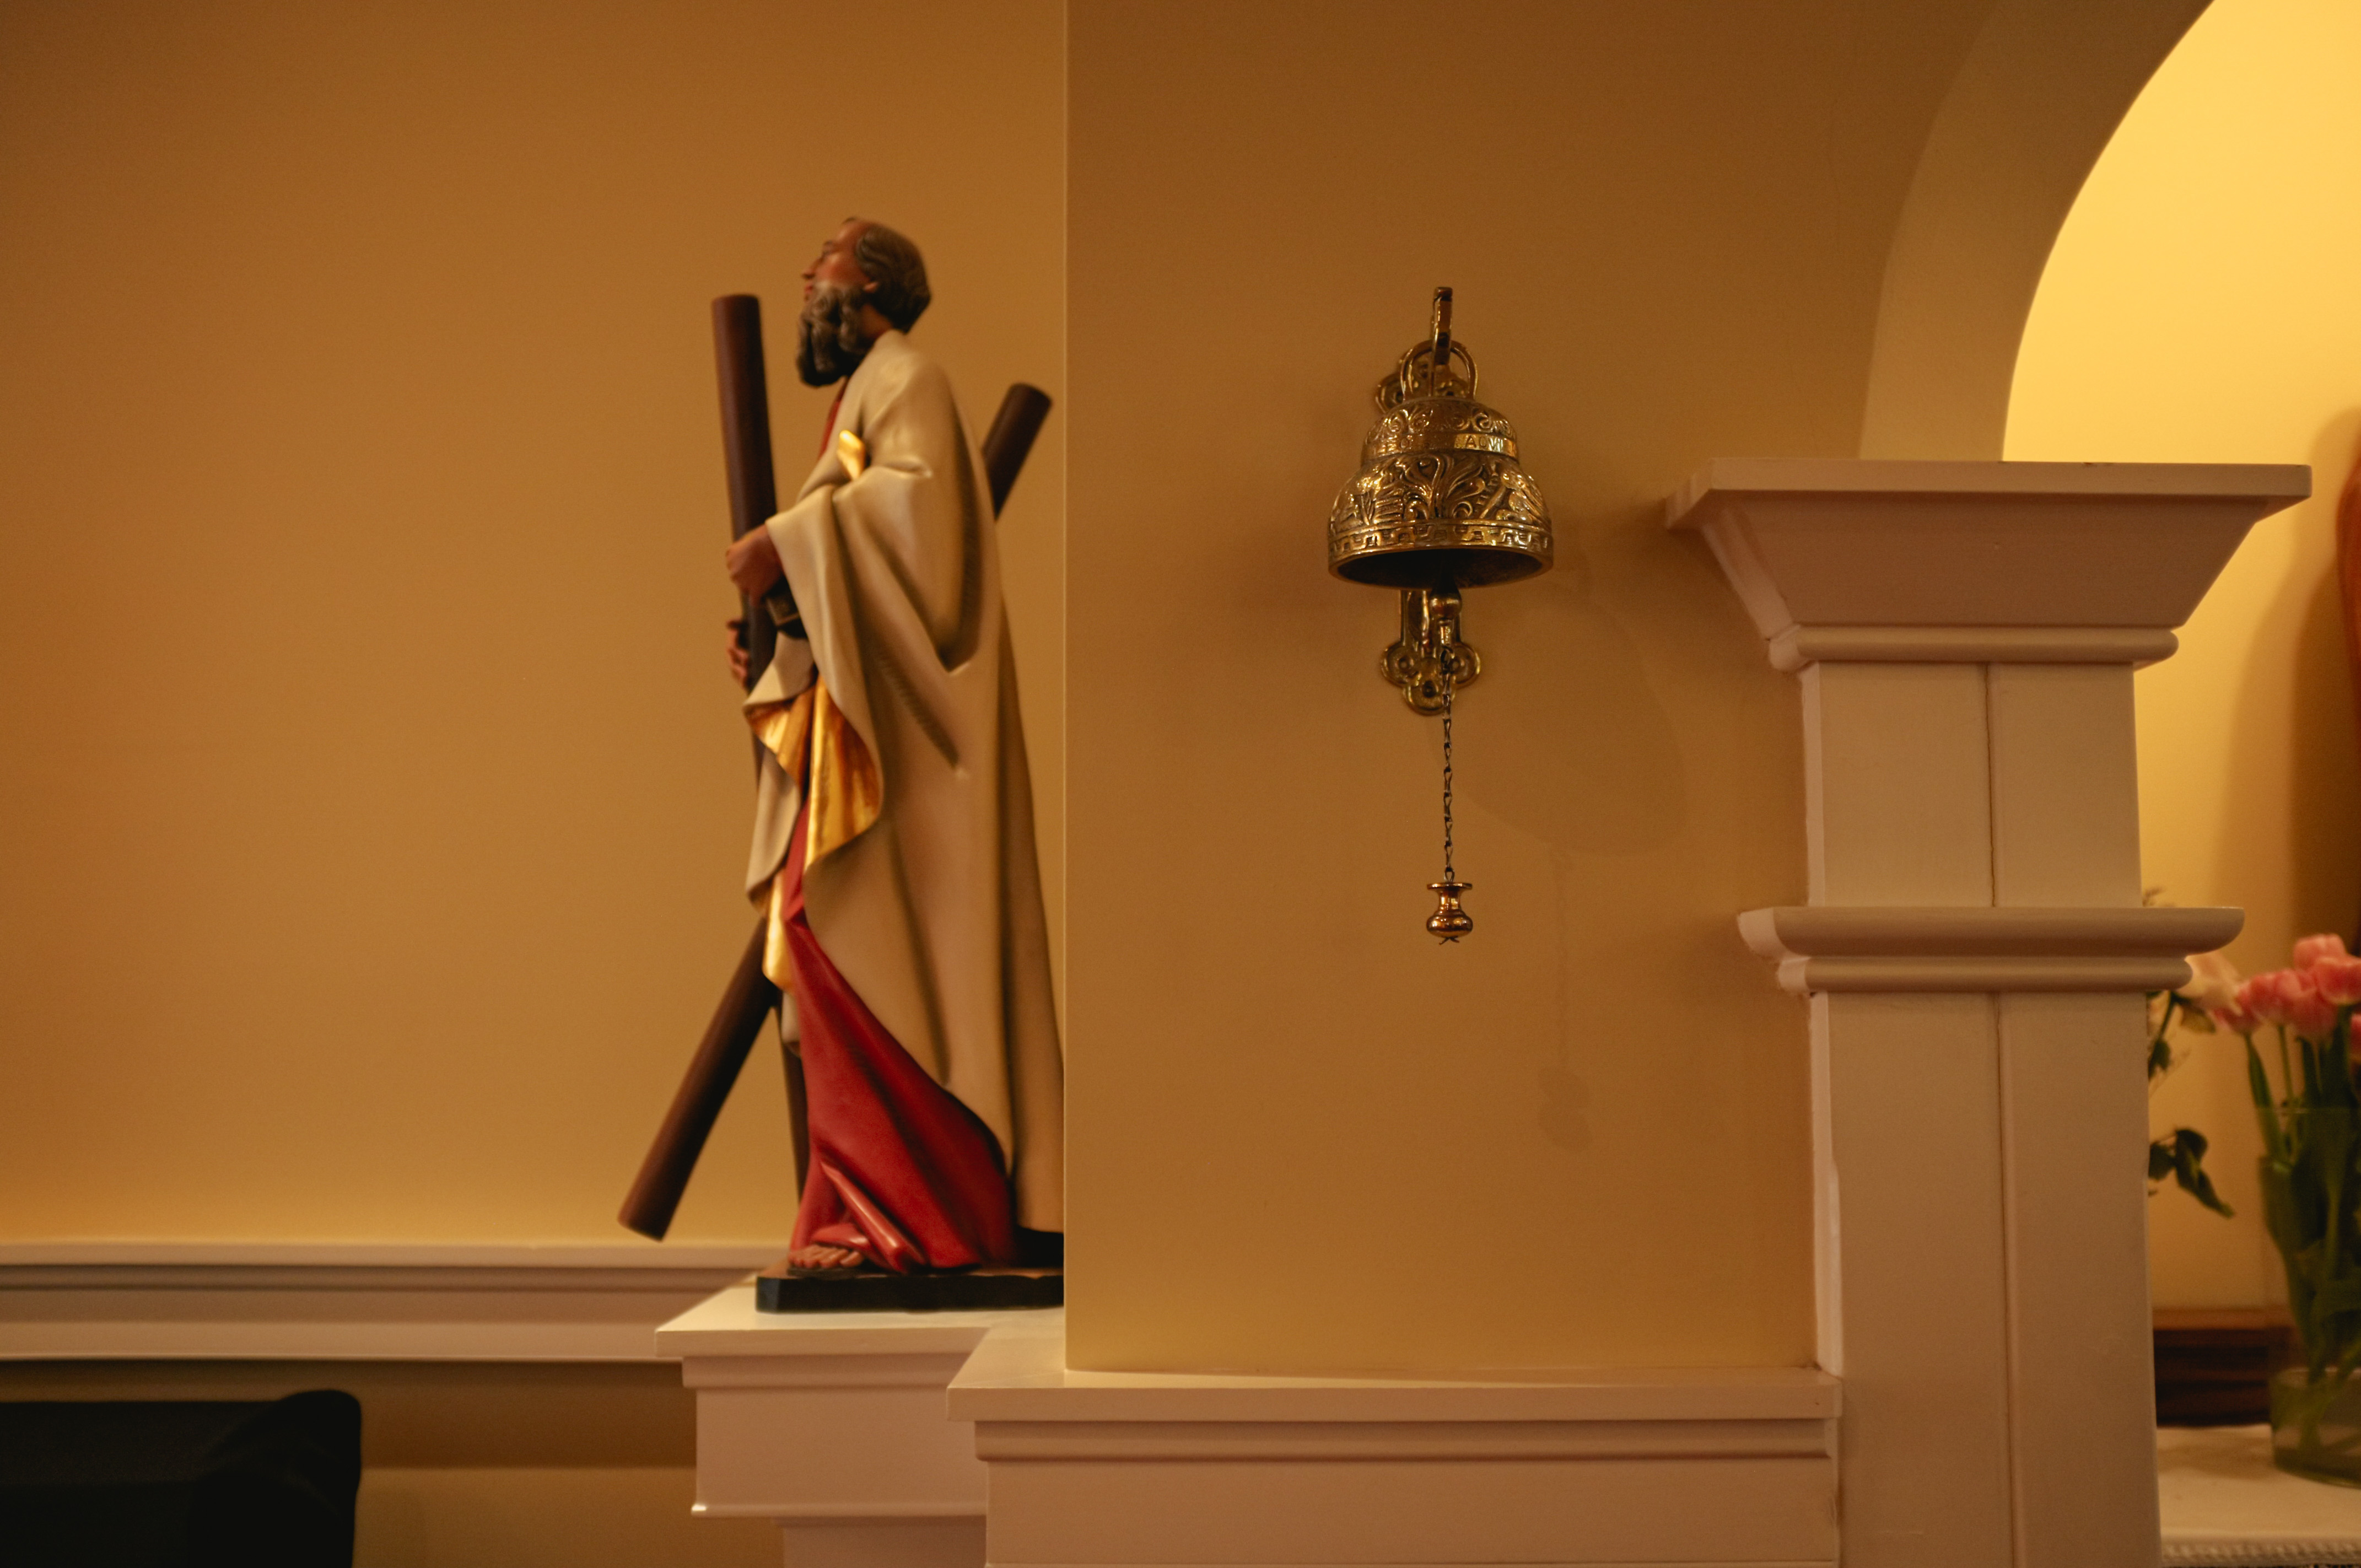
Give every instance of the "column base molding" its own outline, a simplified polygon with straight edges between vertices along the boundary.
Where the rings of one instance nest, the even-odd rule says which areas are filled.
[[[951,1418],[974,1421],[976,1452],[992,1472],[987,1560],[997,1568],[1202,1564],[1235,1568],[1345,1563],[1693,1565],[1828,1565],[1836,1560],[1836,1378],[1809,1368],[1538,1372],[1490,1381],[1068,1372],[1061,1324],[997,1330],[983,1343],[949,1390]]]

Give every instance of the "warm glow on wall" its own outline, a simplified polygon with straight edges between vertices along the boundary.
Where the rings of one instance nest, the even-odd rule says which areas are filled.
[[[895,70],[866,84],[860,157],[837,147],[833,110],[802,93],[817,12],[713,5],[598,12],[533,1],[476,7],[8,7],[0,28],[0,1237],[628,1243],[614,1213],[747,934],[748,740],[722,656],[727,511],[708,302],[743,290],[767,299],[781,486],[802,483],[829,402],[783,369],[799,269],[851,211],[892,220],[924,245],[939,298],[917,336],[947,367],[977,429],[1016,379],[1062,398],[1061,10],[1054,4],[949,8],[895,43]],[[1061,416],[1052,420],[1000,524],[1050,887],[1060,887]],[[688,1242],[782,1237],[794,1207],[779,1051],[767,1041],[725,1112],[673,1235]]]
[[[2182,652],[2138,678],[2145,878],[2175,903],[2243,905],[2249,921],[2232,955],[2248,970],[2285,964],[2291,937],[2322,928],[2352,932],[2361,899],[2354,714],[2333,585],[2333,500],[2354,460],[2361,422],[2361,123],[2352,113],[2352,81],[2361,63],[2361,9],[2341,0],[2217,0],[2141,96],[2092,176],[2057,244],[2026,330],[2015,383],[2005,455],[2012,459],[2303,462],[2314,466],[2315,500],[2259,524],[2182,635]],[[2235,1041],[2206,1045],[2156,1096],[2158,1125],[2194,1124],[2215,1141],[2210,1165],[2239,1217],[2224,1223],[2173,1192],[2150,1203],[2157,1303],[2167,1306],[2252,1304],[2277,1290],[2254,1172],[2257,1145]]]

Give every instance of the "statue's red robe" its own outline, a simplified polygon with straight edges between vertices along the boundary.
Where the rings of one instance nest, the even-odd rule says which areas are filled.
[[[794,503],[767,523],[810,640],[786,642],[746,706],[765,747],[748,890],[772,912],[765,970],[792,1000],[807,1080],[812,1153],[794,1242],[849,1245],[885,1268],[950,1267],[1014,1259],[1016,1227],[1062,1230],[1062,1067],[1052,1004],[1024,745],[983,472],[940,369],[895,332],[880,338],[843,389],[818,464]]]

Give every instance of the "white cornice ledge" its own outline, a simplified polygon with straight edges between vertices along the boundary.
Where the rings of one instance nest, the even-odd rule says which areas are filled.
[[[1748,911],[1739,917],[1740,932],[1752,951],[1776,963],[1779,983],[1791,992],[1922,992],[2157,991],[2176,988],[2191,979],[2185,955],[2216,949],[2235,937],[2243,925],[2243,911],[2234,908],[1835,907],[1785,906]]]
[[[2151,664],[2170,657],[2179,648],[2178,637],[2169,630],[2133,628],[1822,625],[1792,627],[1768,640],[1769,659],[1775,668],[1793,674],[1816,662],[1982,663],[1996,663]]]
[[[0,1244],[0,1359],[388,1360],[537,1362],[655,1361],[655,1326],[776,1256],[776,1245],[656,1246],[642,1243],[568,1245],[92,1241]]]
[[[1714,461],[1694,476],[1667,501],[1666,526],[1703,535],[1781,668],[1793,671],[1815,662],[2151,663],[2174,651],[2173,629],[2184,623],[2252,523],[2308,496],[2310,471],[2300,466],[1922,462],[1805,459]]]
[[[2300,1539],[2263,1538],[2177,1539],[2168,1533],[2163,1543],[2161,1561],[2169,1568],[2183,1565],[2205,1565],[2209,1568],[2307,1568],[2361,1563],[2361,1538],[2328,1538]]]
[[[1817,458],[1719,458],[1697,469],[1667,500],[1668,523],[1677,528],[1713,495],[1807,496],[1871,496],[1932,499],[2006,497],[2031,499],[2149,498],[2170,500],[2233,496],[2291,503],[2310,496],[2311,470],[2302,465]]]

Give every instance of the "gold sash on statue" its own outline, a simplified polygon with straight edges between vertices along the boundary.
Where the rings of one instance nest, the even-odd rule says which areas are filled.
[[[867,746],[832,700],[823,681],[817,680],[789,704],[766,704],[748,711],[747,718],[757,738],[804,788],[805,872],[873,826],[882,812],[882,779]],[[785,939],[784,867],[773,877],[768,900],[768,931],[763,965],[764,974],[784,991],[791,990]]]

